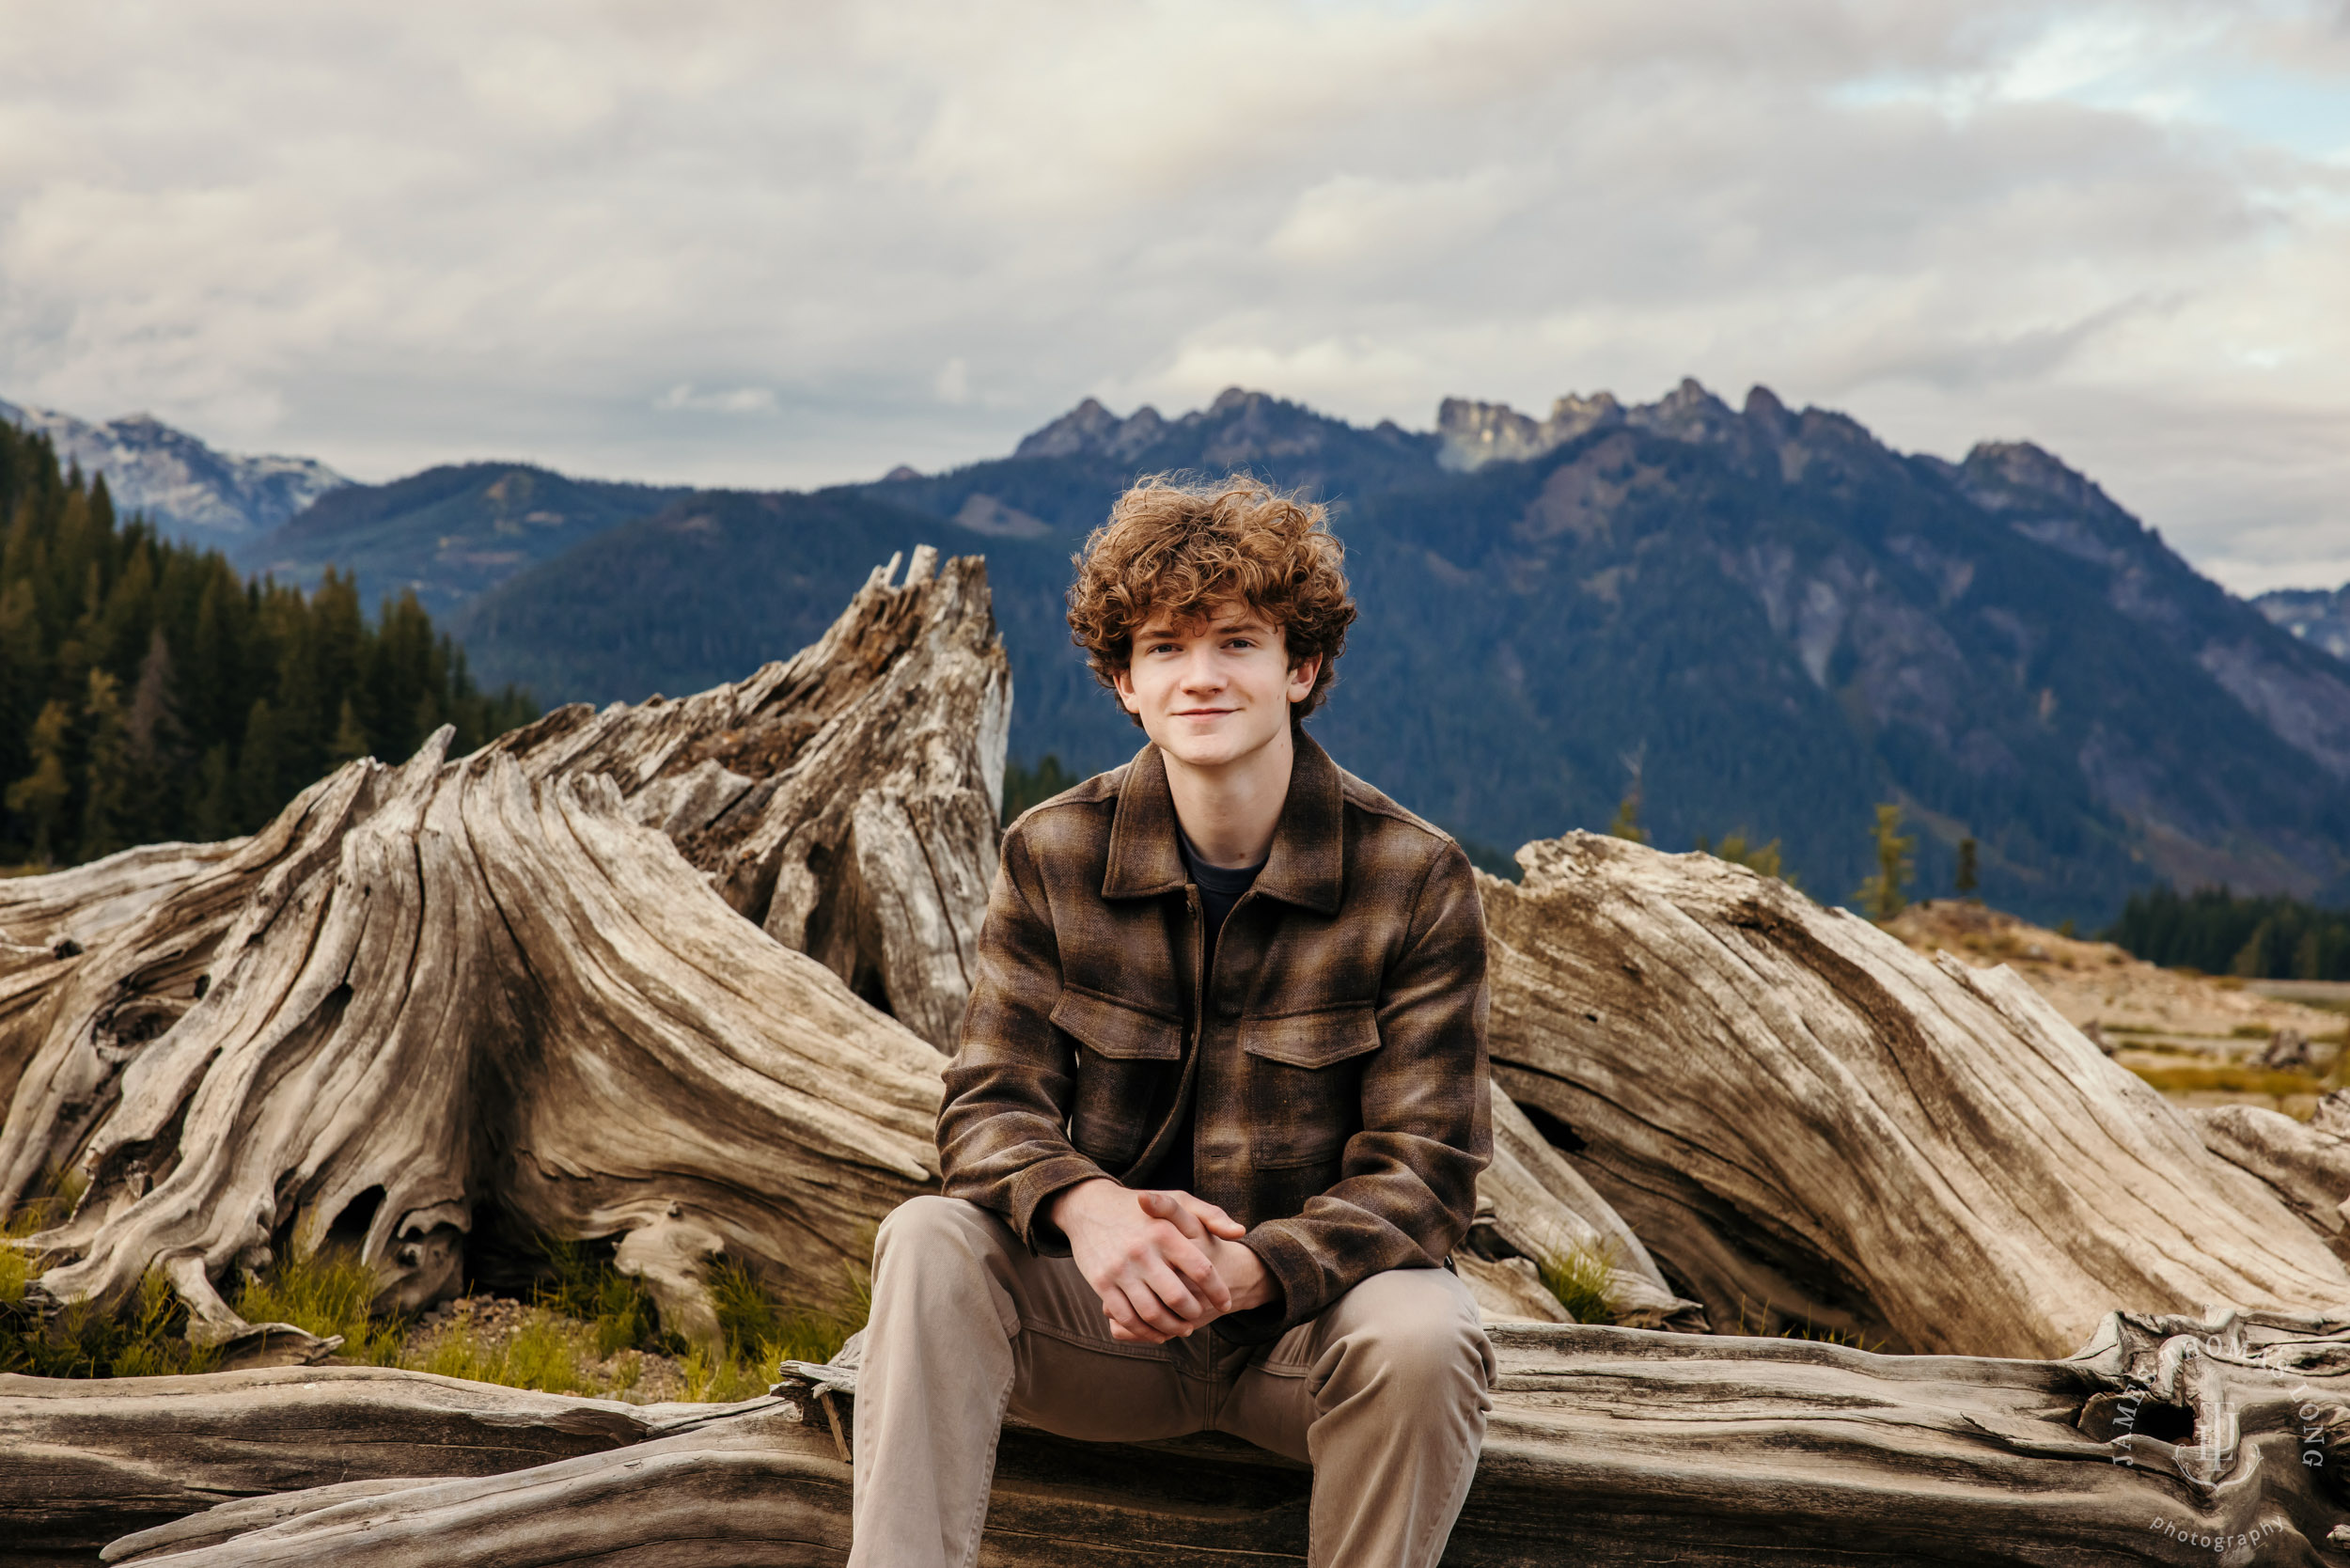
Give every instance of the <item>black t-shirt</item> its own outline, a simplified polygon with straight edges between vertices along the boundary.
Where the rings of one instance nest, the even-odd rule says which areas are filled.
[[[1209,973],[1221,926],[1241,896],[1251,886],[1265,862],[1240,869],[1220,868],[1203,861],[1179,825],[1177,831],[1180,851],[1187,875],[1199,890],[1205,938],[1201,958],[1202,975]],[[1193,1150],[1196,1128],[1196,1095],[1175,1130],[1173,1145],[1157,1168],[1144,1177],[1154,1188],[1194,1191]]]

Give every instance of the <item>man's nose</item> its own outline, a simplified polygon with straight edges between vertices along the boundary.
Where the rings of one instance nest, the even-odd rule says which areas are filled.
[[[1224,672],[1210,651],[1198,651],[1188,656],[1183,668],[1182,683],[1186,690],[1207,690],[1219,689],[1224,682]]]

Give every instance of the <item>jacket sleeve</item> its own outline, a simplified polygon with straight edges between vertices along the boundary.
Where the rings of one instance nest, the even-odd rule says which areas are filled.
[[[1261,1222],[1244,1238],[1278,1282],[1282,1298],[1218,1322],[1222,1338],[1261,1343],[1315,1316],[1363,1278],[1389,1268],[1441,1265],[1474,1218],[1477,1178],[1492,1155],[1487,1027],[1486,940],[1480,902],[1465,854],[1449,841],[1421,878],[1403,941],[1386,971],[1376,1013],[1382,1043],[1366,1062],[1361,1078],[1362,1128],[1346,1144],[1340,1181],[1292,1217]]]
[[[963,1021],[956,1053],[947,1067],[937,1134],[945,1195],[968,1200],[1002,1215],[1031,1251],[1043,1256],[1067,1256],[1068,1241],[1046,1215],[1049,1199],[1079,1182],[1108,1174],[1072,1145],[1066,1128],[1075,1070],[1073,1046],[1049,1018],[1062,985],[1058,947],[1042,886],[1019,823],[1005,835],[979,940],[972,995]]]

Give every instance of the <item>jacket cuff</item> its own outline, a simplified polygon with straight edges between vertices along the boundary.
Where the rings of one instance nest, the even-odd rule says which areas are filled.
[[[1048,1157],[1026,1168],[1008,1181],[1011,1227],[1034,1255],[1041,1257],[1068,1257],[1072,1251],[1066,1236],[1049,1217],[1050,1200],[1061,1192],[1087,1180],[1108,1177],[1095,1162],[1073,1151],[1069,1153]]]
[[[1319,1310],[1321,1304],[1312,1299],[1321,1274],[1305,1247],[1284,1230],[1262,1224],[1238,1240],[1257,1255],[1276,1289],[1275,1298],[1253,1309],[1225,1314],[1211,1325],[1212,1330],[1228,1342],[1244,1345],[1269,1343]]]

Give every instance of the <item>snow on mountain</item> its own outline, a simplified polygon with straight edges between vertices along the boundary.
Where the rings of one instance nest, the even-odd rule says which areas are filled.
[[[86,472],[102,473],[120,514],[144,513],[164,535],[218,545],[279,525],[324,494],[352,482],[324,464],[309,458],[273,455],[239,456],[219,451],[194,436],[141,413],[97,425],[57,411],[20,406],[0,400],[0,419],[50,436],[61,460],[70,460]]]

